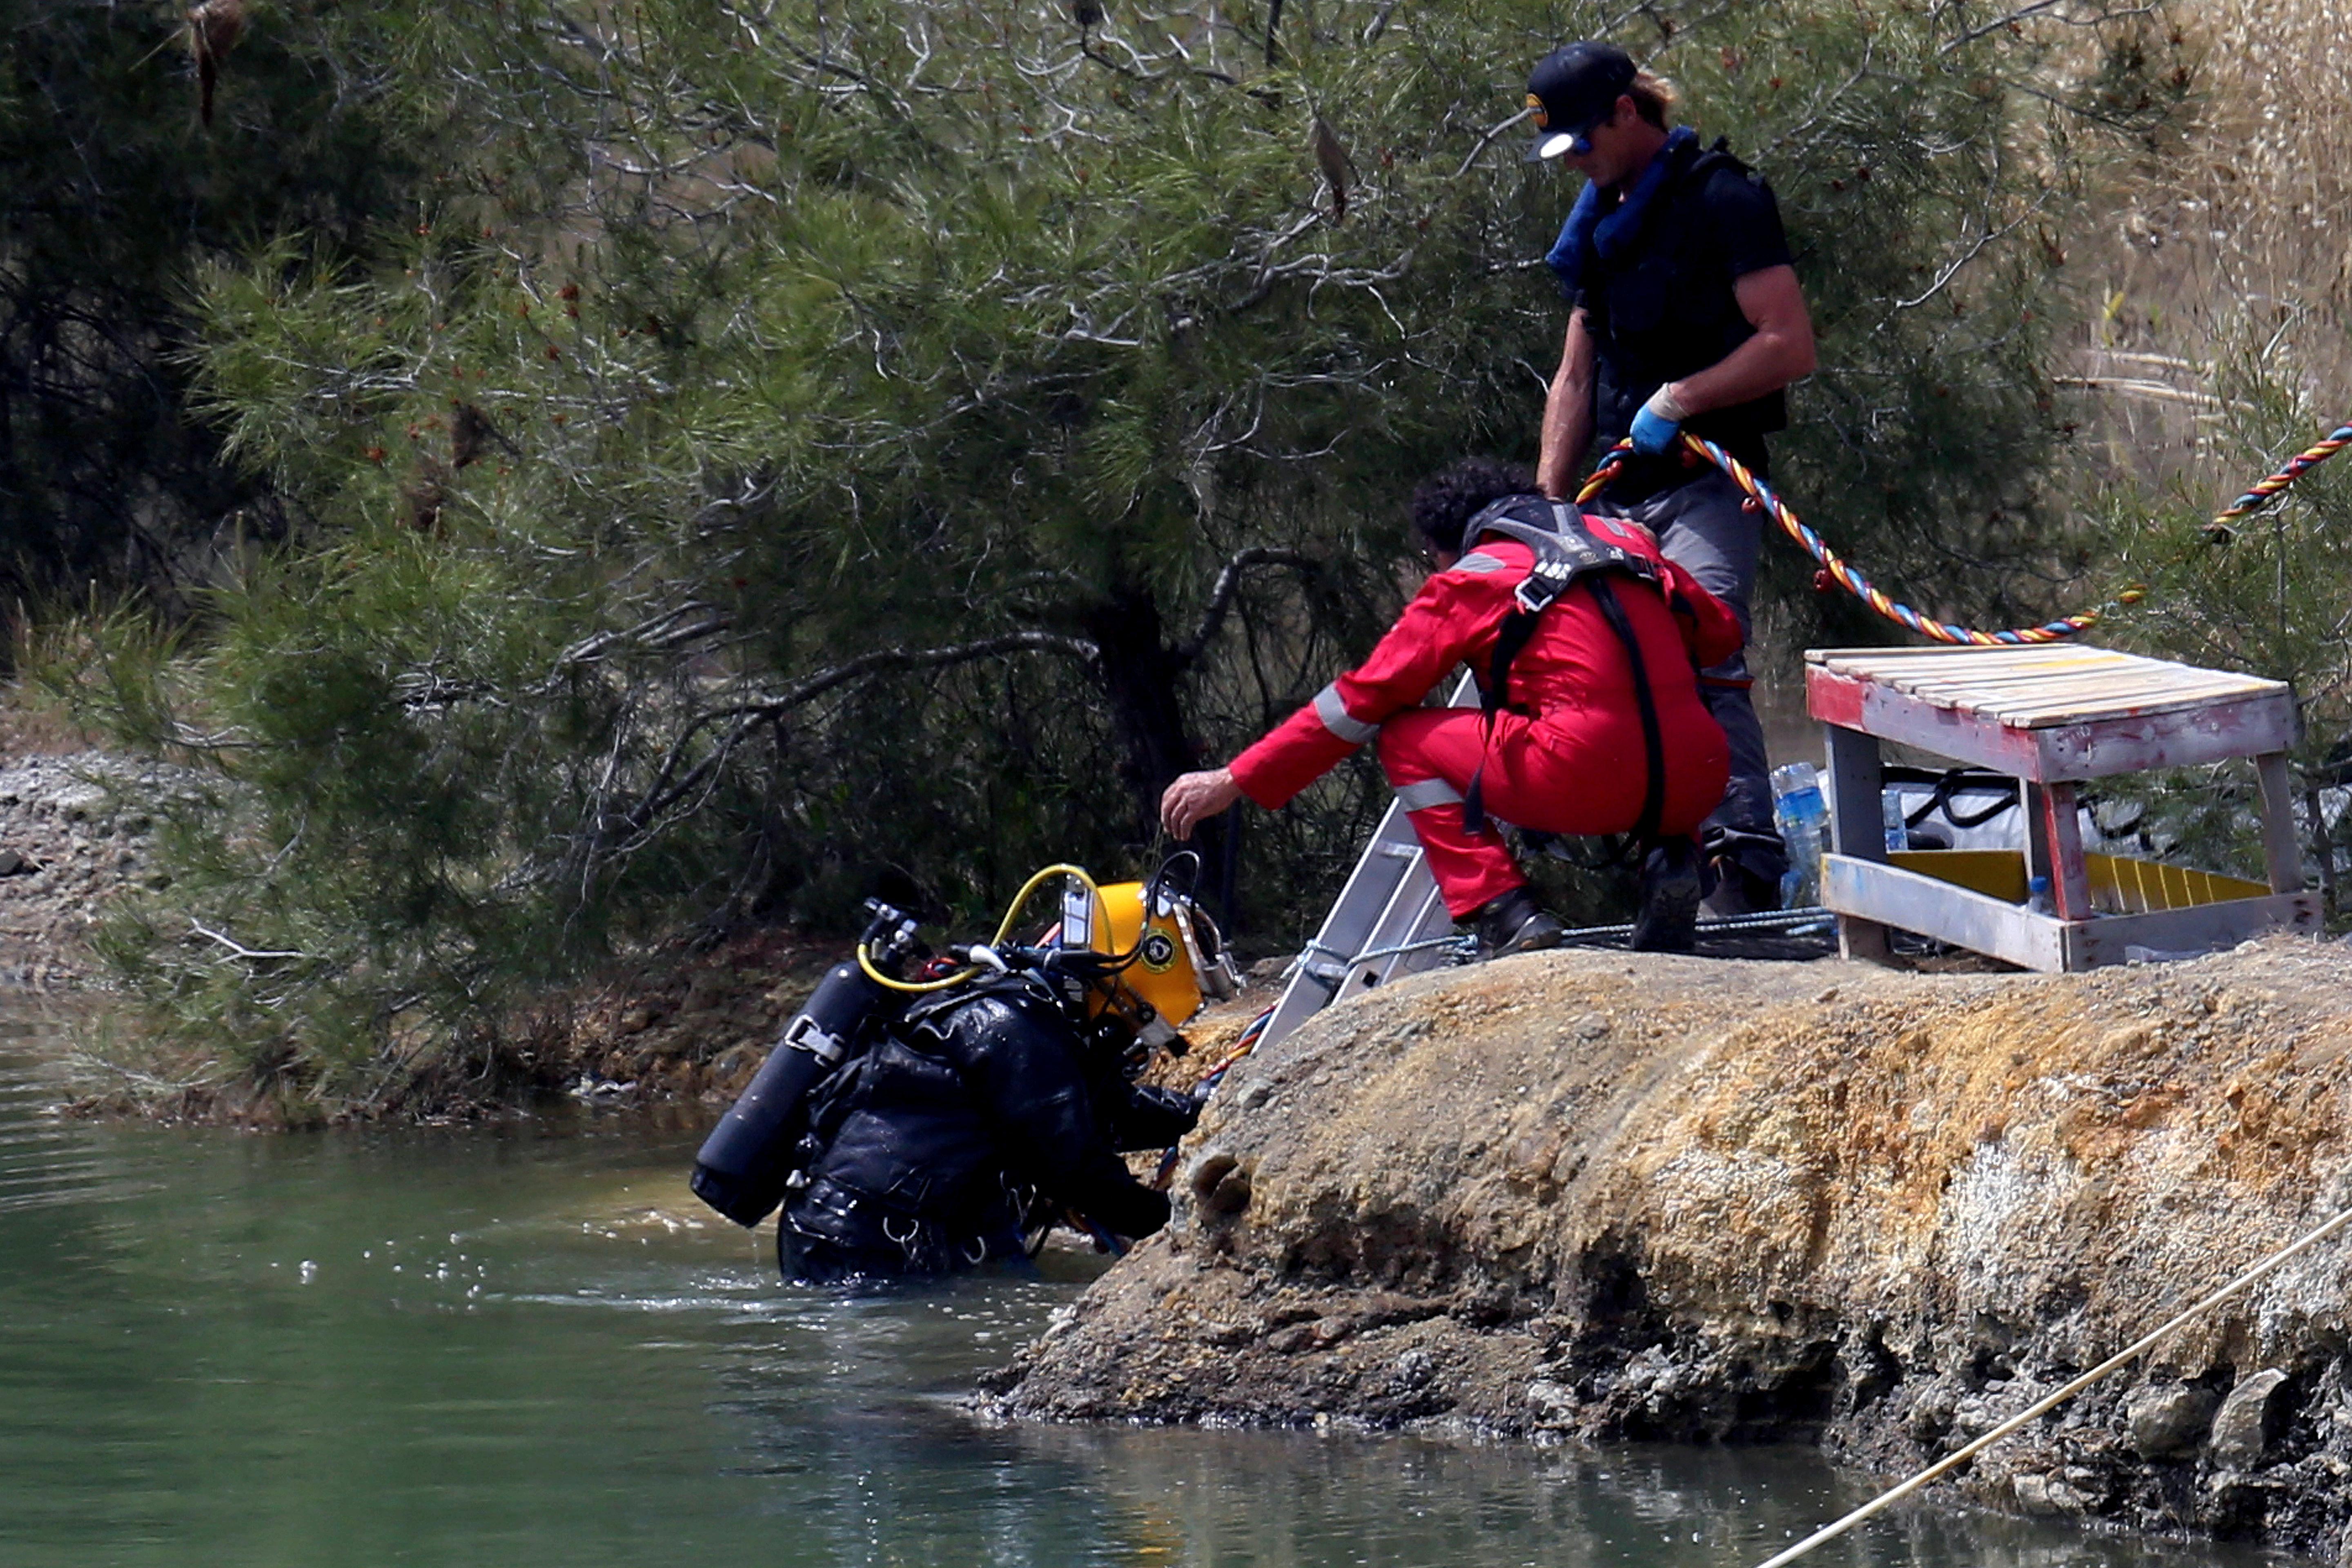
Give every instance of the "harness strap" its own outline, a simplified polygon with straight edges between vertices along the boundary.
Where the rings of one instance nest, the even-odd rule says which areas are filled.
[[[1603,577],[1595,577],[1590,585],[1595,602],[1625,648],[1631,666],[1643,736],[1645,768],[1643,803],[1632,833],[1637,844],[1647,846],[1655,839],[1662,815],[1664,792],[1664,761],[1662,729],[1645,662],[1634,632],[1611,584]]]
[[[1515,605],[1499,627],[1481,690],[1482,756],[1462,795],[1465,831],[1483,835],[1489,826],[1483,805],[1483,775],[1496,716],[1507,704],[1509,668],[1531,637],[1542,614],[1580,577],[1588,576],[1597,607],[1627,652],[1643,733],[1645,769],[1643,804],[1633,831],[1637,843],[1654,840],[1662,816],[1664,788],[1663,736],[1651,682],[1636,636],[1604,574],[1618,569],[1656,588],[1661,574],[1649,559],[1592,539],[1578,513],[1562,502],[1551,502],[1555,526],[1548,531],[1500,516],[1501,502],[1482,510],[1471,525],[1480,531],[1499,532],[1531,545],[1536,564],[1515,590]]]
[[[1488,826],[1483,804],[1483,775],[1496,720],[1506,700],[1509,668],[1513,660],[1533,634],[1542,611],[1566,587],[1566,583],[1543,596],[1542,603],[1532,610],[1525,605],[1522,584],[1522,603],[1507,615],[1498,632],[1490,660],[1488,674],[1481,688],[1482,754],[1462,795],[1465,831],[1482,836]],[[1549,563],[1538,554],[1537,573]],[[1531,573],[1528,582],[1535,581],[1536,573]]]

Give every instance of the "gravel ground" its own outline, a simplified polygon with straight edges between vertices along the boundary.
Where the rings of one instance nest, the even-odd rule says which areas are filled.
[[[126,804],[170,789],[184,776],[176,770],[89,751],[67,755],[24,755],[0,769],[0,989],[56,991],[91,984],[100,970],[87,941],[105,900],[132,885],[155,885],[150,850],[153,822],[142,807]]]

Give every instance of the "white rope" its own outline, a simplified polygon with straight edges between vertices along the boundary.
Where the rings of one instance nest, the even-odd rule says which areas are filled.
[[[2352,1209],[2345,1209],[2310,1233],[2263,1259],[2213,1293],[2188,1308],[2128,1347],[1961,1448],[1791,1547],[1759,1564],[1759,1568],[1780,1568],[1840,1535],[2046,1413],[2123,1365],[2176,1329],[2199,1317],[2352,1222]]]

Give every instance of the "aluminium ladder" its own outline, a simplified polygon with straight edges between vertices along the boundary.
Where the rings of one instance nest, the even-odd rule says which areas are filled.
[[[1454,927],[1402,803],[1393,799],[1317,934],[1300,954],[1292,975],[1262,1035],[1258,1049],[1274,1043],[1328,1005],[1408,973],[1436,967],[1446,960],[1446,942]],[[1456,684],[1448,706],[1474,706],[1477,700],[1475,680],[1466,672]]]

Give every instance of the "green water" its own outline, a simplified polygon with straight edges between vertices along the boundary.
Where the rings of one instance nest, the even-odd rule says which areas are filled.
[[[0,1566],[187,1565],[1749,1565],[1869,1493],[1799,1452],[1570,1451],[1291,1434],[984,1426],[962,1413],[955,1395],[1080,1289],[1088,1266],[1073,1258],[1041,1278],[863,1299],[783,1289],[751,1237],[699,1218],[681,1188],[694,1130],[589,1113],[516,1127],[296,1137],[57,1123],[26,1058],[37,1020],[0,1024]],[[1916,1509],[1814,1558],[1827,1564],[2178,1565],[2257,1561]]]

